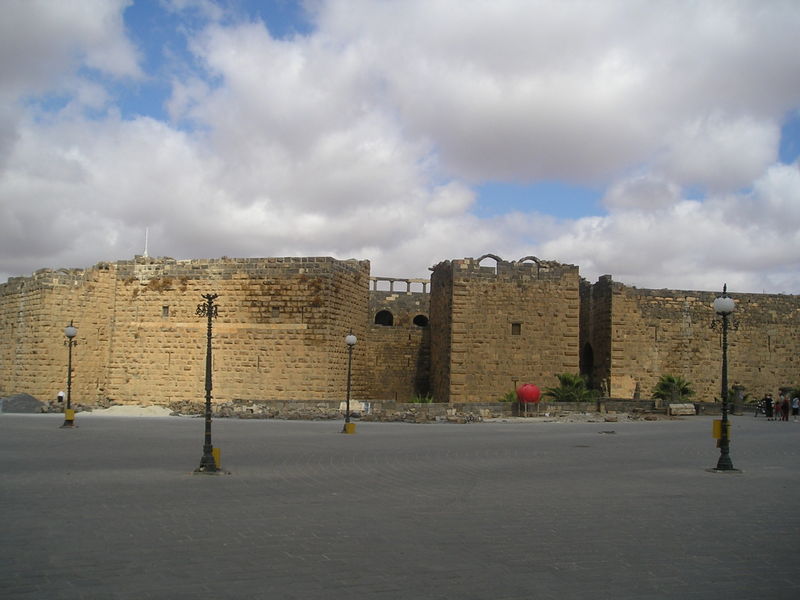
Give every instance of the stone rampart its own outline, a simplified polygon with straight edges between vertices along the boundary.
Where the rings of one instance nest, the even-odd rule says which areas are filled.
[[[662,374],[679,375],[691,383],[696,393],[693,400],[710,401],[721,397],[721,327],[711,305],[720,292],[639,289],[614,282],[609,279],[596,283],[595,290],[608,302],[608,294],[604,287],[611,290],[610,332],[597,334],[591,339],[599,345],[592,348],[600,372],[608,365],[608,371],[602,374],[610,383],[610,394],[622,397],[632,397],[638,388],[643,398],[648,396]],[[741,385],[746,393],[756,397],[785,385],[797,385],[800,369],[800,300],[798,296],[732,293],[736,306],[728,337],[728,386]],[[606,334],[610,336],[610,356],[605,355]],[[711,327],[712,321],[717,321],[715,329]]]
[[[431,284],[431,334],[433,394],[437,401],[458,402],[479,402],[499,399],[514,388],[514,382],[530,382],[545,387],[556,384],[555,374],[579,371],[580,293],[578,267],[528,257],[511,263],[492,255],[486,255],[478,259],[468,258],[440,263],[433,268]]]
[[[214,323],[214,401],[237,397],[285,399],[339,397],[345,384],[347,359],[344,337],[351,330],[363,339],[367,321],[369,263],[365,261],[340,261],[330,258],[217,259],[180,261],[140,257],[136,259],[65,272],[39,272],[30,278],[15,278],[0,287],[0,325],[12,329],[14,344],[0,355],[2,395],[23,391],[45,399],[63,389],[67,362],[62,328],[73,318],[78,331],[78,345],[74,350],[73,401],[80,402],[117,401],[165,404],[204,397],[206,321],[194,313],[203,293],[218,293],[219,316]],[[355,376],[354,395],[364,395],[364,377]],[[354,352],[354,372],[363,372],[363,353]]]
[[[407,401],[416,396],[426,396],[430,391],[429,377],[430,355],[430,331],[429,326],[430,296],[427,290],[428,282],[424,280],[397,280],[389,278],[372,278],[374,288],[370,292],[370,322],[367,328],[367,335],[365,384],[368,398],[390,400]],[[386,284],[387,290],[375,289],[378,284]]]
[[[432,268],[432,280],[370,277],[368,262],[325,257],[179,260],[143,257],[80,269],[44,270],[0,284],[0,324],[7,340],[0,347],[0,397],[24,392],[47,402],[66,387],[67,350],[62,329],[72,320],[79,331],[73,354],[73,402],[80,407],[113,403],[166,404],[203,402],[207,321],[194,313],[203,293],[218,293],[219,317],[214,321],[213,401],[221,406],[234,401],[335,402],[345,398],[347,366],[346,335],[352,331],[359,340],[353,351],[351,398],[355,401],[403,401],[430,393],[436,402],[450,404],[496,402],[521,383],[534,383],[543,388],[557,386],[556,374],[582,372],[604,396],[647,399],[661,374],[680,375],[694,386],[697,403],[720,397],[721,328],[712,329],[714,292],[637,289],[603,276],[593,285],[580,280],[577,267],[530,257],[511,262],[489,255],[443,262]],[[729,339],[729,383],[753,397],[800,384],[800,296],[731,293],[737,303]]]

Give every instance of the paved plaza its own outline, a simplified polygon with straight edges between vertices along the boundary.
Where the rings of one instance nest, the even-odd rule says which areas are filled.
[[[143,418],[78,415],[76,430],[59,429],[62,415],[0,415],[0,447],[2,451],[0,597],[6,599],[373,599],[529,600],[534,599],[800,599],[800,423],[775,423],[751,415],[733,417],[732,459],[740,474],[708,473],[717,459],[709,416],[651,422],[430,424],[360,423],[356,435],[340,435],[342,423],[220,419],[213,422],[213,440],[230,475],[191,475],[202,455],[203,419],[170,417]]]

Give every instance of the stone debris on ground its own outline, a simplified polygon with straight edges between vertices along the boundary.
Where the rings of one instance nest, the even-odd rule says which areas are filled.
[[[0,412],[5,413],[40,413],[45,412],[45,404],[36,398],[28,394],[22,393],[0,398]]]
[[[97,409],[81,413],[80,416],[89,416],[93,415],[102,416],[121,416],[144,417],[163,417],[172,415],[173,413],[169,408],[157,405],[142,406],[136,405],[116,405],[103,409]]]
[[[566,423],[594,423],[645,420],[673,420],[681,417],[637,411],[627,412],[567,412],[560,410],[525,416],[506,416],[493,411],[480,410],[475,413],[449,410],[447,416],[432,416],[412,405],[397,411],[363,414],[358,411],[350,412],[353,418],[365,421],[421,423],[447,423],[466,424],[478,422],[493,423],[539,423],[543,422]],[[323,405],[312,408],[305,406],[281,412],[254,404],[247,410],[227,404],[213,407],[213,418],[225,418],[303,420],[335,420],[343,417],[343,412]],[[72,404],[82,418],[86,416],[157,417],[177,416],[192,417],[202,416],[204,409],[203,403],[182,403],[179,407],[173,404],[169,406],[159,405],[114,404],[110,406],[89,407]],[[27,394],[18,394],[0,399],[0,412],[19,413],[61,412],[65,405],[52,402],[46,404]]]

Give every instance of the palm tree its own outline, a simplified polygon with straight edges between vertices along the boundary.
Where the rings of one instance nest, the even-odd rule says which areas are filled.
[[[661,376],[652,393],[653,397],[658,399],[679,402],[687,400],[690,396],[694,395],[694,391],[691,387],[691,384],[681,377],[667,374]]]
[[[544,393],[545,396],[551,398],[557,402],[587,402],[596,400],[598,392],[587,388],[586,379],[580,374],[563,373],[556,375],[560,385],[553,388],[547,388]]]

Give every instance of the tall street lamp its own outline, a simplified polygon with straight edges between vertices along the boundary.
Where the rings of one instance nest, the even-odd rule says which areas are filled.
[[[200,466],[193,472],[214,474],[218,471],[216,462],[214,458],[211,436],[211,402],[212,380],[212,319],[218,316],[218,306],[213,303],[219,294],[202,294],[205,301],[197,306],[196,315],[202,317],[207,317],[207,344],[205,374],[205,433],[203,451]]]
[[[67,382],[67,399],[64,411],[65,418],[64,422],[61,426],[62,428],[75,427],[74,420],[74,410],[71,409],[71,393],[72,371],[72,349],[78,343],[75,339],[77,332],[77,328],[75,328],[71,319],[70,324],[64,329],[64,334],[67,338],[64,343],[68,346],[68,359]]]
[[[720,446],[720,456],[715,471],[736,471],[730,457],[730,447],[728,413],[728,375],[727,352],[728,344],[727,337],[729,325],[729,318],[735,309],[735,302],[727,293],[727,287],[725,283],[722,295],[714,300],[713,306],[715,313],[721,317],[722,323],[722,366],[721,383],[722,415],[719,448]]]
[[[346,403],[345,422],[342,433],[351,434],[355,434],[355,423],[351,423],[350,418],[350,407],[351,385],[351,370],[353,349],[357,342],[356,336],[350,332],[345,338],[345,342],[348,348],[348,366],[347,375],[346,398]]]

